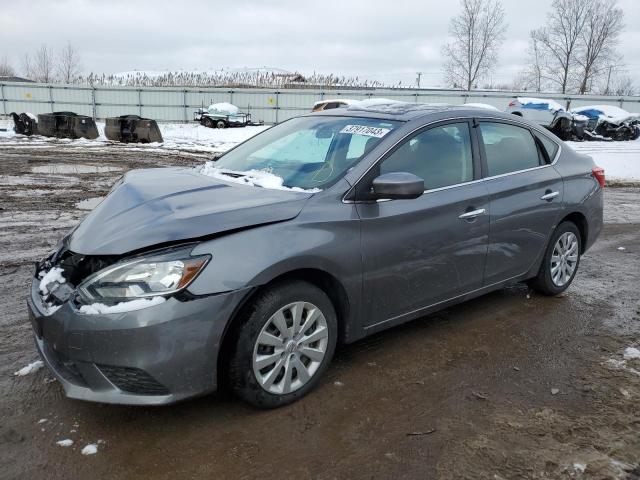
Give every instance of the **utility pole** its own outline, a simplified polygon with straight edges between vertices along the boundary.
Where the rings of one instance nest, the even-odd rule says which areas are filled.
[[[417,76],[416,82],[417,84],[417,88],[420,88],[421,77],[423,72],[416,72]]]
[[[613,67],[611,64],[608,68],[608,73],[606,86],[605,91],[605,95],[609,95],[610,94],[609,89],[610,85],[610,81]]]

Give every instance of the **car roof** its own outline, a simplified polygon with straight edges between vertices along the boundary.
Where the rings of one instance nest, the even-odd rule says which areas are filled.
[[[450,117],[452,113],[460,117],[488,117],[513,120],[512,114],[476,107],[435,103],[417,103],[393,101],[377,101],[364,101],[355,103],[344,108],[338,108],[307,114],[311,116],[338,116],[368,118],[386,120],[393,120],[407,122],[422,119],[429,119],[436,120],[443,118]]]

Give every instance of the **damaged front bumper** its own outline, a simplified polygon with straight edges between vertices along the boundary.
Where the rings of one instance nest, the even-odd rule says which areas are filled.
[[[34,330],[36,345],[45,363],[62,385],[67,396],[71,398],[106,403],[137,405],[154,405],[169,404],[187,398],[214,391],[217,386],[217,364],[223,332],[233,313],[247,291],[242,290],[221,294],[180,300],[170,296],[165,302],[136,311],[106,314],[81,314],[71,300],[50,314],[38,291],[39,281],[34,278],[28,299],[29,317]]]

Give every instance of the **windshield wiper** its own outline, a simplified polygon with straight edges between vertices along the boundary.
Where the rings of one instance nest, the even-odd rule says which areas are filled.
[[[248,174],[233,172],[226,172],[222,171],[221,174],[234,178],[240,178],[248,176],[246,175]]]

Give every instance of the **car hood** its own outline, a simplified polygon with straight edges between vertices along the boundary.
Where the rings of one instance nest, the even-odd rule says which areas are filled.
[[[305,202],[313,194],[268,189],[229,183],[204,176],[192,168],[160,168],[130,171],[114,187],[111,192],[82,222],[72,233],[69,240],[69,248],[72,252],[88,255],[118,255],[164,243],[195,239],[231,230],[291,219],[299,214]]]

